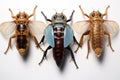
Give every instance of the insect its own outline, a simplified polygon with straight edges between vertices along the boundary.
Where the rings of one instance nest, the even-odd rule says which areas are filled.
[[[8,10],[11,12],[11,15],[14,20],[14,21],[3,22],[0,26],[0,30],[1,32],[4,36],[8,36],[10,35],[8,46],[5,52],[5,55],[11,46],[11,41],[14,37],[16,41],[16,47],[21,56],[24,56],[29,47],[30,37],[32,37],[36,45],[38,45],[38,43],[37,39],[34,34],[37,33],[35,34],[39,33],[34,31],[38,31],[36,30],[41,28],[39,28],[39,25],[43,25],[45,24],[39,21],[30,21],[29,18],[33,16],[35,13],[35,11],[37,7],[36,5],[35,7],[32,14],[30,15],[28,15],[28,14],[24,12],[19,12],[15,17],[11,9]],[[43,51],[43,50],[39,45],[38,47]]]
[[[76,22],[73,26],[76,31],[81,34],[82,33],[81,39],[80,39],[79,43],[80,45],[75,52],[77,52],[78,49],[81,45],[82,47],[83,41],[83,39],[85,35],[88,35],[87,46],[88,44],[88,49],[87,58],[88,58],[90,50],[90,41],[92,41],[92,47],[97,57],[100,57],[102,53],[103,52],[105,39],[104,40],[105,36],[105,34],[108,38],[108,43],[112,51],[114,51],[114,50],[111,45],[111,35],[113,35],[117,34],[118,30],[119,32],[119,27],[117,23],[115,21],[107,20],[103,19],[103,17],[107,15],[108,8],[111,6],[109,6],[107,7],[104,14],[102,14],[102,13],[98,11],[94,11],[89,14],[91,15],[87,15],[86,12],[85,14],[82,8],[80,7],[82,6],[79,6],[81,11],[83,15],[89,18],[89,20],[81,21]]]
[[[72,28],[66,23],[72,20],[72,15],[73,17],[74,9],[71,15],[70,17],[71,18],[67,20],[66,16],[62,13],[59,13],[55,12],[57,13],[53,15],[51,19],[48,19],[43,12],[41,12],[45,19],[45,20],[50,22],[50,24],[45,28],[43,37],[42,38],[39,44],[40,44],[44,41],[44,37],[45,38],[49,45],[45,51],[43,56],[39,64],[41,64],[46,56],[47,55],[47,51],[52,48],[53,50],[53,56],[56,63],[59,68],[61,68],[63,65],[64,61],[63,61],[65,57],[65,49],[69,50],[71,55],[72,59],[73,60],[76,67],[77,69],[78,67],[75,60],[72,49],[71,49],[70,45],[73,39],[78,45],[78,43],[75,38],[73,32]]]

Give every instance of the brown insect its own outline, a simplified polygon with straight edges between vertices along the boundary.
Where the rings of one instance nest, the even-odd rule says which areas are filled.
[[[89,20],[81,21],[76,22],[73,26],[76,31],[77,32],[81,34],[82,32],[82,35],[79,43],[80,45],[75,52],[77,52],[78,49],[81,45],[82,47],[83,41],[83,37],[86,35],[88,35],[87,46],[88,44],[88,49],[87,58],[88,58],[90,50],[90,41],[92,41],[92,47],[97,57],[100,57],[102,53],[103,52],[105,39],[104,40],[105,34],[108,38],[108,43],[112,51],[114,51],[114,50],[111,45],[111,37],[110,39],[111,35],[110,34],[114,35],[119,31],[119,27],[117,23],[114,21],[106,20],[102,18],[107,15],[108,8],[111,6],[109,6],[107,7],[104,14],[102,14],[102,13],[98,11],[94,11],[89,14],[91,15],[87,15],[86,12],[85,14],[82,8],[80,7],[82,6],[79,6],[81,11],[83,15],[89,18]]]
[[[14,20],[15,21],[4,22],[0,25],[0,29],[1,33],[5,36],[10,36],[8,46],[5,52],[5,54],[6,54],[8,50],[11,46],[11,41],[14,37],[16,40],[16,47],[21,56],[24,56],[29,47],[30,37],[32,37],[36,45],[37,46],[42,50],[43,52],[43,49],[39,46],[38,46],[38,42],[37,39],[34,34],[36,33],[40,33],[35,31],[39,31],[40,27],[40,26],[45,25],[45,24],[39,21],[30,21],[29,18],[33,16],[35,13],[35,11],[37,7],[36,5],[35,7],[32,14],[30,15],[28,15],[28,14],[24,12],[19,12],[15,17],[11,9],[8,10],[11,12],[11,15]]]

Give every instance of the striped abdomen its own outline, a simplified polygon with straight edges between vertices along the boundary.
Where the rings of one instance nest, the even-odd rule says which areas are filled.
[[[63,62],[62,63],[64,56],[64,28],[59,27],[55,27],[57,28],[54,28],[54,39],[55,47],[53,49],[53,55],[57,65],[60,67],[61,66]]]
[[[103,24],[99,21],[95,21],[97,22],[94,22],[94,24],[90,26],[92,26],[92,35],[91,33],[92,37],[92,47],[95,52],[97,57],[99,57],[101,54],[103,50],[104,46],[104,31],[102,25]]]
[[[25,55],[26,51],[27,50],[29,45],[28,32],[26,25],[23,24],[19,24],[17,27],[17,33],[16,31],[17,35],[17,39],[16,40],[17,44],[16,45],[18,50],[20,54],[20,55],[24,56],[22,55]]]

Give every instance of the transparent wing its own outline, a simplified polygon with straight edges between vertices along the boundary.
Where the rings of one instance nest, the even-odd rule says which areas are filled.
[[[16,29],[16,24],[13,22],[4,22],[0,24],[0,31],[4,37],[8,37],[14,33]]]
[[[74,22],[72,29],[73,27],[73,31],[74,29],[77,33],[82,34],[87,30],[89,29],[90,23],[88,20],[86,21],[79,21],[75,23]]]
[[[29,25],[30,29],[30,31],[34,34],[43,34],[44,32],[45,26],[46,28],[46,24],[40,21],[30,21]]]
[[[116,21],[105,20],[103,24],[104,29],[108,31],[113,38],[119,31],[119,27],[118,23],[114,22]]]

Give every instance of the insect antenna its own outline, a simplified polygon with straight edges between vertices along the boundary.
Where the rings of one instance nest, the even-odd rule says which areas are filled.
[[[62,13],[67,9],[63,9],[61,13]]]
[[[54,7],[53,11],[54,10],[57,15],[57,11]]]

